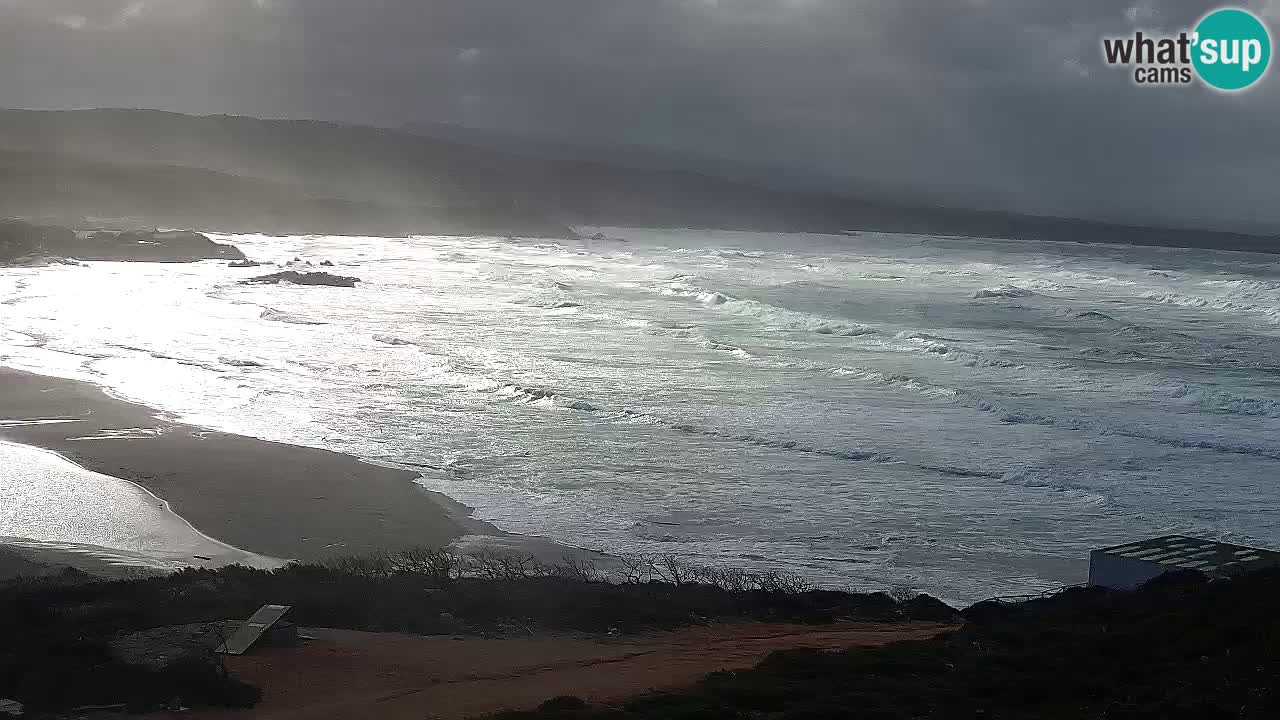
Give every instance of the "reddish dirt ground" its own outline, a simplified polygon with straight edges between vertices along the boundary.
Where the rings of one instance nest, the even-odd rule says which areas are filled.
[[[246,656],[228,658],[229,665],[239,676],[263,689],[263,701],[249,712],[203,711],[193,714],[202,720],[244,719],[303,720],[360,719],[411,720],[475,718],[503,710],[529,708],[558,695],[573,695],[594,701],[620,700],[654,689],[690,686],[711,671],[751,668],[773,650],[796,648],[836,649],[878,646],[897,641],[931,637],[951,629],[942,625],[839,624],[822,626],[754,624],[692,628],[621,638],[572,636],[495,639],[471,637],[429,637],[331,630],[306,631],[317,638],[295,648],[261,648]]]

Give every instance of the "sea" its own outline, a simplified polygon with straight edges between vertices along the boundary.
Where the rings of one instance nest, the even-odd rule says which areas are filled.
[[[609,553],[675,554],[699,564],[797,572],[824,587],[864,590],[910,587],[955,602],[1033,593],[1085,581],[1090,549],[1174,532],[1275,548],[1280,539],[1280,256],[1221,251],[871,233],[833,235],[587,228],[588,239],[217,235],[268,266],[242,269],[213,261],[190,264],[109,263],[0,270],[0,364],[94,383],[192,424],[337,451],[419,472],[422,487],[453,497],[502,530]],[[277,266],[359,277],[356,288],[240,284]]]

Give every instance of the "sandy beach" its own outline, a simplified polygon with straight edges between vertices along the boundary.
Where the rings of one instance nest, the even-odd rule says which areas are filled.
[[[168,507],[205,535],[247,551],[278,558],[308,560],[385,548],[445,545],[464,534],[482,531],[485,527],[452,513],[414,483],[414,473],[369,464],[345,455],[216,432],[167,420],[151,409],[112,397],[93,385],[0,368],[0,439],[51,450],[92,472],[131,481],[168,503]]]

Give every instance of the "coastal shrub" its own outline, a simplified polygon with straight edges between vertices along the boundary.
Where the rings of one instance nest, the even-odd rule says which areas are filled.
[[[619,557],[620,569],[612,574],[600,573],[606,581],[628,584],[660,582],[676,585],[689,584],[700,584],[713,586],[732,592],[741,592],[756,590],[799,593],[817,589],[817,585],[795,573],[779,571],[754,572],[739,568],[728,568],[698,565],[672,554],[653,555],[645,554],[628,554]]]
[[[954,620],[956,612],[930,597],[900,604],[885,594],[814,590],[810,584],[786,574],[711,569],[664,560],[659,574],[634,576],[623,582],[583,560],[572,558],[549,565],[530,558],[489,554],[465,555],[434,549],[417,549],[338,559],[320,564],[294,564],[271,572],[232,566],[218,570],[189,569],[168,576],[124,581],[9,586],[0,594],[25,607],[19,615],[30,617],[32,623],[47,621],[56,607],[59,622],[92,628],[97,633],[244,617],[266,602],[294,605],[293,618],[298,624],[372,630],[385,629],[430,633],[436,630],[441,612],[479,628],[492,628],[513,620],[527,626],[588,630],[669,627],[705,621],[746,620],[813,623],[840,620],[894,621],[907,619]]]
[[[701,567],[670,556],[632,558],[612,574],[577,556],[549,564],[529,557],[491,553],[465,554],[435,548],[412,548],[289,566],[271,572],[234,566],[216,570],[190,569],[164,576],[117,581],[93,581],[80,574],[40,581],[0,584],[0,675],[0,695],[42,710],[59,710],[86,704],[126,703],[138,708],[166,703],[176,696],[186,703],[239,706],[252,701],[255,691],[223,673],[215,658],[194,656],[163,670],[134,667],[112,657],[107,647],[121,633],[247,617],[265,603],[293,605],[290,621],[305,626],[436,634],[470,630],[507,634],[552,629],[598,632],[629,632],[712,622],[753,621],[816,623],[839,621],[955,620],[956,612],[942,604],[898,603],[885,593],[865,594],[817,590],[796,575]],[[69,677],[76,678],[73,692],[60,691]]]
[[[777,720],[934,718],[940,720],[987,718],[995,720],[1104,718],[1122,720],[1241,718],[1248,720],[1280,717],[1280,617],[1274,602],[1280,590],[1280,570],[1274,569],[1226,580],[1166,577],[1131,593],[1079,587],[1051,597],[994,609],[974,606],[964,629],[929,640],[905,642],[879,648],[830,652],[798,650],[776,652],[751,671],[715,673],[691,690],[654,693],[619,704],[573,708],[549,707],[500,715],[501,720],[622,720],[768,718]]]
[[[155,708],[179,697],[184,704],[246,705],[257,692],[225,674],[217,662],[194,655],[159,671],[130,665],[110,655],[108,642],[120,632],[247,616],[267,601],[294,605],[291,619],[302,625],[427,633],[456,632],[463,626],[487,632],[526,633],[540,628],[622,632],[716,621],[955,620],[955,611],[931,597],[815,590],[792,592],[765,574],[668,564],[664,558],[635,559],[611,576],[580,561],[544,564],[529,559],[411,550],[320,564],[296,564],[271,572],[234,567],[115,582],[88,582],[77,576],[0,586],[0,697],[13,698],[38,711],[64,710],[85,704],[124,703],[135,709]],[[1168,575],[1131,594],[1085,587],[1022,603],[982,603],[964,611],[967,626],[939,638],[847,652],[792,651],[773,654],[754,670],[713,674],[693,690],[652,694],[620,705],[598,706],[560,698],[536,710],[506,716],[520,720],[632,718],[1080,718],[1280,718],[1280,614],[1275,611],[1280,571],[1271,570],[1222,582]]]
[[[113,633],[95,631],[76,620],[74,612],[56,612],[57,606],[47,605],[41,622],[33,622],[34,616],[22,608],[42,597],[41,588],[29,586],[15,595],[10,588],[0,589],[0,669],[0,697],[15,699],[34,710],[59,710],[88,705],[124,705],[132,710],[148,711],[177,699],[185,704],[247,707],[257,702],[258,690],[229,675],[217,658],[206,656],[183,657],[163,667],[152,669],[126,663],[113,656],[107,642]]]

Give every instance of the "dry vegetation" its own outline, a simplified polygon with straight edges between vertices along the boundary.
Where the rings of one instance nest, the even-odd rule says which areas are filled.
[[[712,674],[690,691],[656,693],[617,705],[591,706],[573,697],[556,698],[534,711],[507,714],[502,720],[725,720],[747,718],[786,720],[1026,719],[1192,720],[1280,718],[1280,618],[1274,609],[1280,571],[1274,570],[1209,583],[1195,573],[1159,578],[1136,592],[1124,593],[1095,588],[1073,588],[1055,596],[1019,603],[983,603],[965,610],[966,628],[933,639],[837,653],[798,650],[774,653],[753,671]]]
[[[526,557],[491,554],[466,555],[440,549],[406,549],[264,571],[233,567],[216,570],[189,570],[169,576],[103,583],[77,574],[0,586],[0,697],[14,698],[37,710],[63,710],[89,704],[124,703],[137,710],[157,708],[179,697],[185,704],[244,705],[255,701],[256,691],[224,673],[216,656],[197,652],[158,669],[132,665],[111,654],[111,639],[141,630],[246,617],[264,603],[292,604],[291,620],[304,626],[435,634],[474,632],[499,635],[559,631],[623,633],[712,622],[745,621],[820,623],[842,620],[890,621],[952,619],[956,611],[923,595],[901,603],[885,593],[864,594],[818,590],[796,575],[698,567],[669,556],[627,558],[617,578],[584,560],[569,558],[551,565]]]

